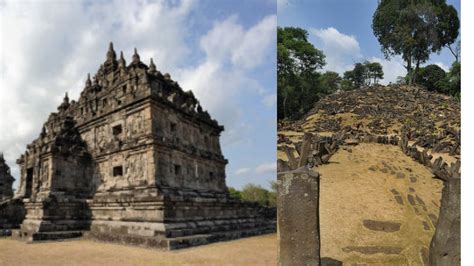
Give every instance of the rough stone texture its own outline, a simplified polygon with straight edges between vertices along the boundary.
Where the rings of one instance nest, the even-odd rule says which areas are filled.
[[[9,236],[12,234],[12,230],[19,228],[25,216],[25,211],[24,206],[22,201],[18,199],[11,199],[0,202],[0,236]]]
[[[461,211],[460,207],[461,201],[461,178],[451,178],[445,181],[445,186],[443,189],[441,203],[441,208],[434,236],[430,245],[429,258],[430,265],[461,265],[461,233]]]
[[[346,151],[350,148],[342,146],[354,143],[363,142],[399,145],[402,151],[419,163],[430,169],[436,177],[446,182],[447,188],[451,178],[460,178],[460,153],[461,149],[460,126],[460,104],[454,98],[411,86],[388,85],[363,88],[357,91],[339,92],[328,95],[316,102],[314,108],[299,121],[289,122],[278,122],[279,138],[291,143],[298,142],[299,133],[312,133],[316,139],[319,133],[334,142],[335,148],[332,153],[340,146]],[[460,236],[456,218],[450,217],[446,214],[459,213],[459,205],[455,205],[461,191],[455,192],[450,196],[445,195],[449,191],[445,188],[440,212],[445,214],[448,218],[444,226],[439,225],[445,216],[440,215],[438,223],[435,215],[428,215],[434,227],[438,224],[433,242],[440,242],[437,252],[430,250],[430,258],[444,247],[450,238],[455,243]],[[394,199],[398,204],[413,207],[413,211],[420,216],[426,211],[426,207],[422,199],[416,197],[414,191],[409,191],[414,194],[404,197],[394,193]],[[444,262],[460,253],[458,244],[454,243],[445,254],[447,258],[435,256],[436,262],[430,261],[432,265],[448,265],[454,261]],[[396,178],[406,178],[414,186],[421,182],[417,175],[397,176],[397,170],[384,165],[379,171],[383,173],[391,173]],[[321,157],[315,156],[312,164],[306,164],[311,167],[323,164]]]
[[[13,192],[12,185],[15,179],[11,176],[9,167],[6,163],[3,153],[0,153],[0,237],[6,236],[10,236],[12,234],[12,230],[19,228],[21,223],[24,218],[25,214],[22,201],[20,200],[12,200]]]
[[[39,137],[27,146],[27,150],[17,161],[21,168],[20,186],[15,197],[23,200],[27,214],[19,231],[14,233],[14,237],[30,241],[76,237],[87,231],[87,236],[95,239],[171,249],[275,231],[275,223],[268,211],[253,203],[244,203],[230,197],[225,182],[225,167],[228,161],[223,157],[219,141],[220,134],[224,129],[204,111],[191,91],[186,92],[167,74],[163,74],[158,71],[152,60],[148,66],[141,62],[136,49],[131,63],[127,65],[122,53],[118,59],[111,43],[106,58],[92,80],[88,77],[79,100],[70,102],[67,94],[57,112],[51,114],[43,127]]]
[[[13,197],[13,192],[12,185],[15,179],[11,176],[10,169],[9,167],[6,163],[3,153],[0,153],[0,202],[7,200]]]
[[[319,265],[320,261],[319,211],[319,174],[308,170],[305,166],[292,171],[278,173],[278,195],[277,199],[278,217],[278,226],[279,248],[278,252],[279,260],[279,265]]]

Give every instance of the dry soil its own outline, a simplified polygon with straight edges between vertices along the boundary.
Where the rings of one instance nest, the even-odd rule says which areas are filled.
[[[0,239],[0,265],[13,265],[17,266],[26,265],[112,265],[116,266],[133,265],[276,265],[277,253],[277,245],[276,234],[267,235],[247,238],[174,251],[167,251],[91,241],[87,240],[77,240],[28,244],[7,238]]]

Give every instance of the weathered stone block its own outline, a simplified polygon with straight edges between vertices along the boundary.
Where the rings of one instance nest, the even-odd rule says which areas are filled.
[[[461,178],[451,178],[446,181],[442,192],[441,207],[435,233],[431,242],[429,258],[429,264],[434,266],[449,265],[455,266],[460,265],[461,253],[461,211],[460,207],[461,201]]]
[[[279,261],[279,265],[319,265],[320,255],[319,214],[319,174],[308,170],[305,166],[295,170],[286,172],[282,172],[278,174],[278,193],[277,197],[278,219],[278,234],[279,248],[278,253]]]

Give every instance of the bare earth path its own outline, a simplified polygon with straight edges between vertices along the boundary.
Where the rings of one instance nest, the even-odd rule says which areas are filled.
[[[175,251],[160,251],[160,250],[97,242],[86,240],[80,240],[27,244],[7,238],[0,239],[0,265],[99,265],[103,266],[108,265],[120,266],[129,265],[276,265],[277,253],[277,243],[276,234],[265,235],[218,243]]]
[[[321,256],[340,260],[346,265],[424,265],[431,239],[433,235],[439,212],[442,184],[440,180],[435,179],[429,170],[401,152],[400,147],[388,145],[362,143],[358,145],[341,149],[332,156],[329,164],[320,166],[316,169],[321,175],[320,191],[321,245]]]

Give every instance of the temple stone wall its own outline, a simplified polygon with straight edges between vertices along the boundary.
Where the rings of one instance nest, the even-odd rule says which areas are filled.
[[[9,166],[7,165],[2,152],[1,152],[0,157],[0,202],[12,198],[13,194],[12,183],[13,185],[14,179],[11,175]]]
[[[131,63],[127,65],[122,53],[118,61],[111,43],[105,61],[93,77],[88,76],[83,90],[78,101],[69,101],[67,93],[57,112],[52,113],[44,124],[39,137],[27,146],[27,150],[17,161],[21,168],[20,189],[16,196],[25,203],[26,217],[14,237],[29,241],[76,237],[85,233],[94,239],[157,247],[176,248],[275,231],[275,222],[256,204],[243,203],[230,197],[225,182],[225,168],[227,161],[223,156],[219,142],[220,133],[225,129],[203,109],[191,91],[184,91],[170,75],[159,72],[152,60],[148,66],[141,62],[138,53],[134,53]]]

